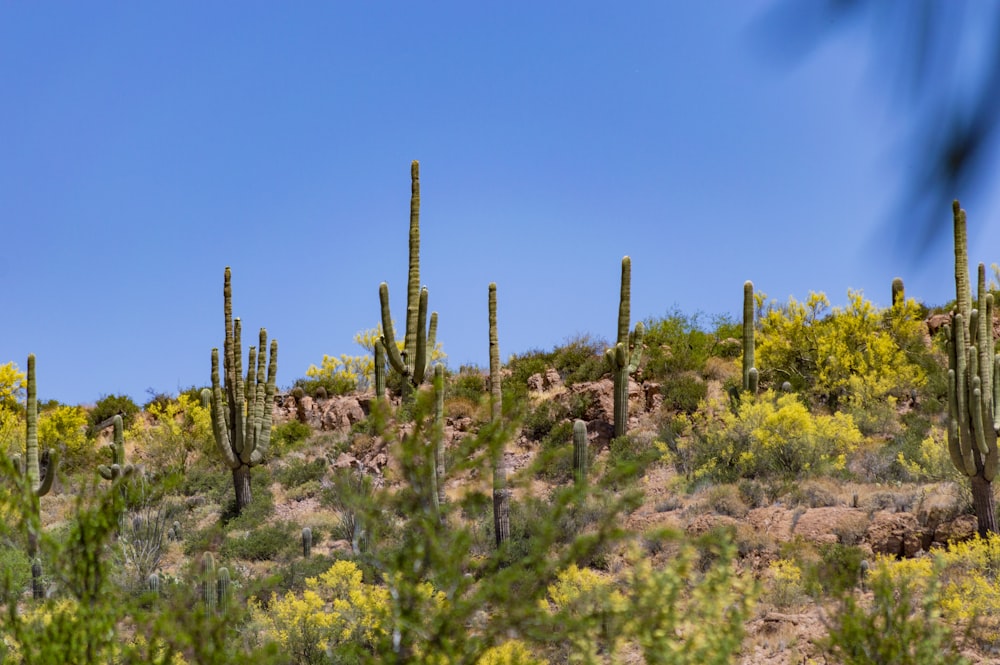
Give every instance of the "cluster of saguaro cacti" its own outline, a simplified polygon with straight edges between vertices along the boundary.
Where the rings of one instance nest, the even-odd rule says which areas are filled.
[[[260,329],[258,347],[249,347],[247,375],[244,380],[242,373],[241,319],[232,317],[231,270],[226,266],[224,280],[225,341],[224,346],[224,384],[220,382],[219,359],[218,348],[212,348],[211,393],[211,414],[214,437],[223,458],[232,471],[238,513],[251,502],[250,468],[262,462],[270,442],[273,404],[275,400],[278,345],[276,339],[271,341],[269,359],[265,363],[265,350],[267,346],[267,334],[264,328]]]
[[[754,314],[755,307],[754,296],[754,287],[752,282],[748,280],[744,284],[743,316],[742,345],[743,349],[742,378],[742,387],[744,391],[757,392],[758,388],[758,371],[755,365],[755,337]]]
[[[201,599],[208,613],[226,614],[231,600],[231,580],[228,568],[222,567],[216,569],[214,557],[209,551],[203,555],[201,562],[201,571],[200,591]]]
[[[644,327],[641,321],[637,323],[634,331],[630,332],[630,296],[631,266],[630,257],[624,256],[621,263],[621,284],[616,346],[606,350],[606,358],[612,372],[614,391],[614,437],[625,436],[627,430],[629,375],[637,370],[640,365]]]
[[[998,458],[997,431],[1000,425],[1000,374],[993,335],[994,304],[992,295],[987,290],[984,264],[978,266],[978,290],[976,307],[973,308],[968,265],[966,215],[956,200],[953,205],[955,253],[956,308],[952,313],[950,325],[946,329],[949,341],[948,397],[949,412],[948,429],[948,449],[953,464],[970,478],[974,506],[980,535],[997,531],[992,482],[997,472]]]
[[[497,291],[495,283],[490,283],[488,289],[489,343],[491,420],[498,425],[502,415],[501,372],[497,325]],[[507,485],[507,469],[502,447],[497,452],[493,462],[493,504],[495,539],[498,548],[510,538],[510,491]]]
[[[388,286],[385,281],[380,284],[379,291],[383,334],[381,340],[383,350],[390,365],[402,378],[403,398],[410,398],[415,388],[421,385],[431,361],[431,353],[435,346],[437,322],[437,312],[431,313],[429,324],[427,319],[428,290],[420,285],[419,253],[420,242],[419,227],[420,193],[418,161],[413,161],[411,167],[411,196],[409,242],[409,270],[408,277],[406,319],[403,351],[398,350],[390,309]],[[376,394],[380,397],[378,375],[376,374]],[[376,372],[378,371],[378,358],[376,358]]]

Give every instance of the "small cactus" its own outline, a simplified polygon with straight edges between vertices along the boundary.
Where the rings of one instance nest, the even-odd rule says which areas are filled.
[[[216,582],[217,590],[217,612],[221,615],[226,615],[231,599],[231,584],[229,570],[225,567],[220,567],[217,572],[217,578]]]
[[[575,480],[578,484],[586,482],[588,471],[588,453],[586,423],[582,420],[576,419],[573,426],[574,474]]]
[[[44,583],[42,577],[42,565],[40,559],[35,558],[32,563],[31,567],[32,583],[32,595],[35,600],[43,600],[45,597],[45,592]]]
[[[152,572],[148,577],[146,581],[147,590],[158,597],[160,593],[160,580],[159,576],[156,572]]]
[[[304,527],[301,532],[303,558],[309,559],[311,555],[312,543],[313,542],[312,531],[310,527]]]
[[[208,613],[214,613],[217,605],[216,572],[214,557],[211,552],[206,552],[201,559],[201,598]]]
[[[744,391],[757,392],[758,386],[758,378],[755,366],[754,288],[754,285],[749,279],[744,285],[743,320],[743,334],[742,338],[743,354],[743,381],[742,386]]]

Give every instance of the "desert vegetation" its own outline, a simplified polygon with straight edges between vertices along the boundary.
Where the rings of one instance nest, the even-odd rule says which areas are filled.
[[[553,349],[501,354],[500,284],[483,285],[491,366],[450,368],[419,275],[419,169],[413,163],[408,294],[404,335],[396,338],[385,284],[379,286],[380,326],[359,332],[363,356],[328,355],[289,386],[277,385],[278,344],[261,329],[255,346],[243,349],[232,274],[225,268],[222,352],[213,350],[208,384],[139,404],[111,394],[89,407],[39,402],[34,357],[0,366],[0,663],[468,663],[473,665],[587,663],[995,663],[1000,646],[1000,544],[994,507],[1000,377],[996,372],[994,295],[998,287],[979,266],[975,304],[966,262],[965,213],[955,204],[956,302],[928,306],[908,297],[900,280],[891,283],[891,306],[881,309],[856,291],[838,308],[822,292],[781,303],[747,281],[740,318],[674,311],[632,323],[630,258],[622,259],[615,341],[578,336]]]

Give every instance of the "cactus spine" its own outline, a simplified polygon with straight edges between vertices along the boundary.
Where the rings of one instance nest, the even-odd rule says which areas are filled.
[[[758,386],[758,374],[755,363],[754,289],[752,281],[747,280],[744,285],[743,318],[743,333],[742,337],[743,349],[743,378],[742,387],[744,391],[757,392]]]
[[[275,397],[278,345],[276,340],[271,340],[269,360],[265,363],[264,351],[267,347],[267,334],[265,328],[260,328],[259,347],[249,347],[248,368],[245,380],[242,374],[241,322],[239,318],[233,319],[231,296],[231,270],[226,266],[224,280],[225,344],[224,349],[224,384],[220,382],[218,348],[212,349],[212,406],[211,413],[214,437],[223,458],[232,471],[238,513],[251,502],[250,469],[262,462],[268,448],[271,432],[272,410]]]
[[[411,165],[411,190],[409,248],[409,263],[407,296],[406,325],[404,333],[404,348],[402,352],[398,349],[390,311],[388,286],[385,281],[380,284],[379,291],[383,334],[381,340],[390,365],[403,379],[403,398],[409,399],[416,388],[423,382],[436,341],[437,313],[431,312],[429,326],[427,321],[428,295],[427,288],[420,285],[419,250],[420,245],[419,226],[420,193],[419,174],[419,162],[413,161]]]
[[[491,394],[491,421],[498,425],[502,415],[502,397],[500,367],[500,358],[497,327],[497,306],[496,283],[490,283],[488,290],[490,376]],[[498,548],[510,538],[510,520],[509,509],[510,491],[507,485],[507,469],[502,447],[498,450],[493,466],[493,504],[495,535],[496,544]]]
[[[606,350],[606,358],[612,373],[614,385],[614,437],[625,436],[627,430],[629,374],[635,372],[640,365],[642,343],[644,328],[641,322],[637,323],[634,331],[630,333],[630,284],[631,266],[630,257],[624,256],[621,265],[621,284],[616,346]]]
[[[588,469],[588,448],[586,424],[583,420],[577,419],[574,423],[573,429],[574,473],[574,477],[577,484],[581,484],[587,481]]]
[[[994,382],[1000,379],[996,371],[997,359],[993,334],[993,297],[986,289],[985,266],[979,263],[977,308],[973,309],[968,267],[966,215],[956,200],[953,205],[955,253],[956,311],[952,312],[950,325],[946,328],[949,342],[948,399],[949,412],[948,427],[948,449],[953,464],[970,478],[979,534],[984,537],[989,533],[998,531],[991,482],[996,474],[998,462],[997,434],[1000,392]]]

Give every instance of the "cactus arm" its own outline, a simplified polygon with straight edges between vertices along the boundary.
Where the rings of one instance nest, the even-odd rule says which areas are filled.
[[[420,291],[416,335],[414,349],[412,373],[414,385],[419,385],[423,381],[425,370],[427,366],[427,354],[426,323],[428,302],[428,292],[425,287]]]
[[[212,409],[211,413],[214,438],[221,454],[227,465],[232,469],[239,468],[240,462],[233,449],[227,425],[226,409],[223,400],[219,374],[219,359],[218,348],[212,350]]]
[[[386,353],[384,344],[382,338],[377,338],[374,343],[374,383],[375,395],[377,399],[382,399],[385,394],[385,384],[386,378],[385,373]]]
[[[382,340],[390,365],[394,371],[405,376],[406,372],[406,368],[398,348],[395,342],[396,336],[394,329],[390,310],[388,286],[386,282],[381,282],[379,289],[383,333]]]

